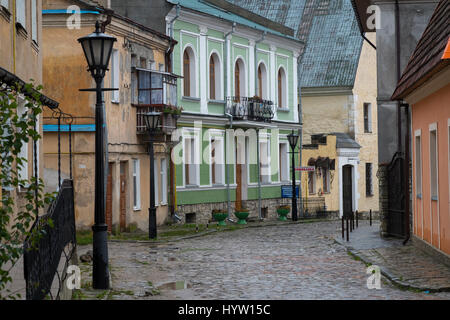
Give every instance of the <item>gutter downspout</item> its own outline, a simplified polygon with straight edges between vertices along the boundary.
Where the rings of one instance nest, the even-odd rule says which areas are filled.
[[[265,40],[266,34],[267,36],[267,31],[264,31],[262,37],[258,40],[255,43],[254,51],[255,73],[255,94],[256,96],[258,92],[257,88],[258,82],[258,69],[257,50],[257,45]],[[261,97],[260,97],[261,99],[263,98]]]
[[[227,207],[228,219],[232,218],[231,217],[231,193],[230,189],[229,172],[229,165],[227,162],[228,155],[227,153],[229,149],[227,146],[227,134],[225,134],[225,161],[227,188]],[[224,115],[228,117],[230,121],[229,128],[231,131],[233,128],[233,116],[228,113],[224,113],[226,114]]]
[[[225,35],[224,58],[224,86],[225,108],[226,111],[226,103],[228,91],[228,71],[229,67],[228,58],[228,37],[234,33],[236,26],[235,21],[232,25],[232,30]],[[228,145],[227,134],[225,134],[225,148],[226,152],[225,157],[226,178],[227,184],[227,206],[228,220],[232,219],[231,218],[231,200],[229,174],[229,165],[231,165],[227,162],[228,156],[228,152],[229,148]],[[225,115],[230,119],[230,129],[234,128],[233,127],[233,116],[225,111]]]
[[[257,89],[258,81],[258,71],[257,50],[257,45],[265,39],[267,32],[265,30],[261,38],[255,42],[254,52],[255,68],[255,94],[253,95],[257,96],[256,87]],[[258,164],[258,212],[259,220],[262,220],[262,195],[261,176],[260,167]],[[259,133],[259,129],[257,129],[257,162],[259,165],[260,161],[260,156]]]
[[[169,35],[172,42],[174,32],[174,28],[173,27],[175,20],[177,20],[179,18],[180,14],[180,6],[181,5],[177,4],[176,9],[176,14],[174,18],[169,22]],[[173,63],[173,51],[174,47],[172,43],[171,44],[169,49],[167,52],[168,55],[170,55],[170,69],[172,69]]]

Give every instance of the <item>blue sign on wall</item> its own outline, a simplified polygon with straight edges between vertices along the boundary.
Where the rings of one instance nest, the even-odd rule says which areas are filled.
[[[290,186],[282,186],[281,189],[282,198],[292,198],[293,196],[292,190],[293,190],[292,186],[288,185]],[[296,191],[297,199],[299,196],[299,186],[296,186]]]

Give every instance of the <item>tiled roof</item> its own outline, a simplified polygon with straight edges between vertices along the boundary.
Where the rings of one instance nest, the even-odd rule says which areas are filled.
[[[324,87],[353,87],[363,42],[350,0],[227,0],[253,12],[287,26],[296,30],[296,37],[306,42],[305,50],[301,54],[301,64],[299,68],[299,82],[303,88]]]
[[[397,100],[405,97],[426,81],[434,74],[450,64],[450,59],[445,57],[445,52],[450,39],[450,2],[447,0],[441,0],[437,7],[412,56],[403,74],[393,95],[392,100]]]
[[[170,3],[176,5],[178,4],[183,7],[196,11],[208,14],[216,17],[222,19],[239,24],[262,31],[265,31],[272,34],[282,37],[287,38],[291,40],[297,41],[299,40],[295,37],[284,34],[280,32],[257,23],[242,16],[223,9],[217,6],[215,6],[205,1],[197,0],[166,0]]]

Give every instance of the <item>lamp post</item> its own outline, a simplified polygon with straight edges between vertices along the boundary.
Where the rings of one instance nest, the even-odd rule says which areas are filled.
[[[149,239],[156,239],[157,235],[156,207],[155,206],[155,188],[154,183],[155,179],[154,174],[154,155],[153,140],[153,136],[158,129],[160,120],[161,114],[157,112],[151,112],[143,114],[143,115],[150,138],[149,146],[150,166],[150,196],[149,219]]]
[[[292,150],[292,191],[292,220],[294,221],[298,221],[297,197],[296,194],[296,177],[295,172],[296,174],[295,165],[295,149],[298,143],[299,137],[298,135],[294,134],[293,130],[292,133],[288,136],[288,140]]]
[[[104,116],[102,92],[106,90],[102,88],[102,83],[108,67],[114,43],[117,39],[101,32],[100,27],[100,22],[97,21],[95,32],[87,36],[78,39],[83,49],[89,67],[88,69],[95,81],[96,85],[95,91],[96,95],[95,122],[96,126],[95,133],[95,222],[92,228],[93,232],[93,289],[109,289],[108,251],[107,244],[107,228],[105,216],[105,204],[104,193],[105,189],[104,172],[105,165],[104,142]],[[81,91],[94,91],[94,89],[87,89]]]

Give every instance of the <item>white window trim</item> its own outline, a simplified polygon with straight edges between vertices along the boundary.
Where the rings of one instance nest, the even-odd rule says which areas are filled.
[[[119,89],[120,87],[120,54],[118,49],[113,49],[113,51],[111,57],[111,88],[115,88]],[[120,92],[121,91],[117,90],[111,92],[111,101],[114,103],[120,103]]]
[[[9,10],[9,0],[1,0],[0,5],[5,8]]]
[[[165,206],[166,205],[168,204],[167,187],[168,183],[167,182],[167,157],[166,159],[165,157],[160,159],[160,169],[161,189],[161,205]]]
[[[289,160],[289,152],[290,146],[288,141],[281,141],[280,140],[279,145],[284,144],[282,145],[286,145],[287,154],[285,164],[285,168],[287,176],[287,179],[285,180],[283,179],[281,170],[279,170],[279,182],[292,182],[292,178],[289,173],[290,173],[290,166],[291,164]],[[280,169],[280,164],[279,167]]]
[[[186,98],[190,98],[199,99],[199,76],[198,78],[199,72],[199,63],[197,63],[197,51],[192,43],[187,43],[183,48],[181,52],[181,72],[184,77],[184,53],[187,48],[191,48],[193,57],[190,57],[190,63],[191,61],[190,70],[190,89],[191,93],[190,96],[184,96],[184,78],[181,78],[181,96]],[[180,36],[182,37],[182,33],[187,33],[183,31],[179,31],[181,32]],[[192,64],[193,66],[195,68],[192,68]],[[198,38],[197,41],[198,43]]]
[[[256,85],[256,91],[255,95],[258,95],[259,93],[259,85],[258,81],[259,81],[258,75],[258,71],[261,65],[263,65],[265,70],[265,74],[263,74],[264,78],[262,82],[263,86],[265,80],[265,88],[261,88],[264,90],[262,90],[263,94],[264,92],[266,93],[263,97],[259,97],[264,100],[269,100],[270,95],[269,76],[269,70],[264,60],[262,59],[258,62],[258,66],[256,70],[256,76],[257,80]]]
[[[136,195],[136,203],[134,203],[133,202],[133,206],[134,211],[139,211],[142,209],[141,204],[141,188],[140,177],[141,173],[140,166],[140,160],[138,159],[133,159],[132,163],[133,165],[133,191]],[[134,179],[136,176],[136,186],[134,183]],[[133,201],[134,202],[134,193],[133,195]]]
[[[16,23],[19,23],[26,31],[27,27],[26,21],[27,19],[26,0],[16,0]],[[23,10],[20,10],[22,5],[23,5]]]
[[[414,144],[414,157],[415,169],[416,169],[414,173],[415,177],[415,198],[419,197],[419,198],[423,199],[423,151],[422,134],[421,130],[416,130],[414,136],[415,137]],[[420,152],[421,170],[420,175],[421,173],[420,179],[421,183],[420,186],[420,190],[417,189],[417,183],[418,179],[417,174],[417,145],[416,143],[418,137],[420,140]]]
[[[183,185],[186,189],[186,187],[200,187],[201,183],[200,174],[200,130],[199,128],[194,128],[192,129],[184,129],[183,132],[183,171]],[[195,184],[187,185],[185,168],[185,164],[186,157],[185,152],[186,140],[191,140],[189,139],[194,139],[194,161],[195,169],[195,177],[196,179]]]
[[[263,175],[262,169],[259,176],[264,177],[269,177],[267,181],[262,181],[263,184],[270,184],[272,183],[271,166],[271,138],[269,134],[260,134],[260,138],[259,142],[260,146],[259,150],[260,152],[260,163],[258,164],[260,168],[262,167],[266,167],[269,172],[269,174],[267,175]],[[262,164],[262,150],[263,150],[262,146],[263,144],[267,144],[267,164]]]
[[[160,185],[159,180],[160,172],[158,169],[158,160],[156,157],[152,160],[154,160],[154,173],[153,171],[154,177],[154,189],[155,195],[154,193],[155,199],[155,207],[159,207],[160,205],[160,198],[159,191]]]
[[[225,100],[224,94],[223,93],[224,89],[224,85],[223,80],[224,78],[222,74],[222,66],[223,64],[222,59],[218,51],[214,49],[210,52],[210,54],[208,60],[208,65],[207,80],[208,78],[207,87],[208,99],[211,100],[216,101],[220,101]],[[210,60],[213,55],[214,55],[218,58],[217,66],[215,62],[215,92],[216,96],[215,99],[211,99],[210,92],[210,70],[209,66]]]
[[[232,85],[233,95],[236,96],[236,92],[235,77],[236,63],[240,60],[242,61],[243,69],[244,69],[242,74],[242,70],[240,70],[240,77],[244,79],[240,79],[241,88],[240,89],[240,93],[241,97],[245,97],[248,96],[248,72],[244,57],[240,56],[242,55],[237,55],[234,61],[233,67],[232,70]],[[241,89],[243,89],[243,93]]]
[[[288,73],[287,69],[283,64],[279,64],[278,67],[276,75],[276,82],[275,80],[276,86],[276,98],[277,106],[279,110],[289,110],[289,92]],[[282,91],[282,95],[283,95],[282,99],[283,105],[281,106],[278,105],[278,94],[279,90],[278,85],[278,74],[281,68],[282,70],[283,68],[284,75],[284,79],[281,79],[283,84],[283,80],[284,80],[284,87]]]
[[[226,184],[225,173],[225,154],[224,137],[224,133],[222,132],[217,131],[213,132],[210,132],[209,142],[209,146],[208,150],[209,154],[209,163],[210,181],[210,185],[211,187],[216,186],[222,186]],[[221,182],[214,184],[213,185],[212,176],[212,140],[219,141],[220,141],[221,151],[221,156],[219,160],[219,165],[221,165],[222,172],[221,173]],[[217,158],[217,151],[216,153],[216,160]],[[217,174],[216,176],[216,181],[217,179]],[[217,162],[216,165],[217,167]]]
[[[37,6],[37,0],[31,0],[31,17],[32,41],[34,41],[37,45],[38,43],[38,28],[37,30],[38,25]]]
[[[437,208],[438,242],[438,248],[441,249],[440,228],[440,219],[439,204],[440,200],[439,193],[439,140],[438,127],[437,123],[433,123],[429,125],[429,145],[430,167],[430,199],[431,197],[430,205],[431,237],[431,244],[433,244],[433,230],[432,209],[432,205],[433,201],[437,201]],[[431,172],[431,134],[432,130],[436,132],[436,155],[435,153],[436,159],[436,190],[437,196],[434,200],[432,195]]]

